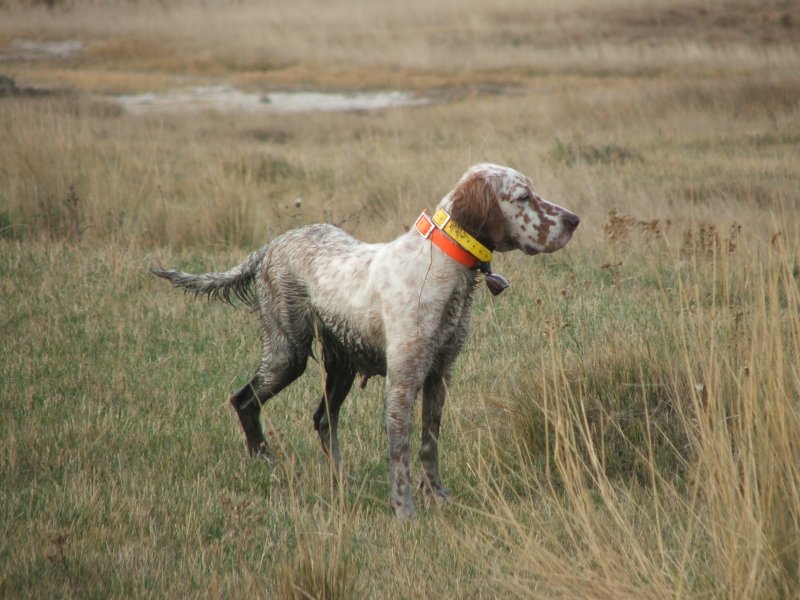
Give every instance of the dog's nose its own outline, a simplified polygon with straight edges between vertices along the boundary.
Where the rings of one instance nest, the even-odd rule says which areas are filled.
[[[564,217],[564,221],[567,227],[571,229],[576,229],[580,222],[580,217],[573,213],[567,213]]]

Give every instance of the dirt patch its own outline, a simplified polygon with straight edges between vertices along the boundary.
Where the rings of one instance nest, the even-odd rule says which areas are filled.
[[[731,2],[685,2],[667,6],[654,6],[644,3],[634,7],[600,7],[577,11],[550,12],[508,11],[494,16],[492,22],[502,28],[508,27],[506,38],[512,46],[529,45],[548,48],[609,42],[623,44],[644,43],[650,45],[659,45],[671,43],[728,44],[738,43],[761,44],[796,44],[800,38],[800,0],[769,0],[765,2],[739,0]]]
[[[608,24],[620,27],[616,32],[612,26],[607,31],[608,35],[622,35],[625,41],[663,42],[668,41],[689,41],[709,43],[736,43],[740,42],[773,43],[797,43],[800,32],[800,2],[780,0],[769,2],[738,2],[686,4],[668,8],[655,8],[645,7],[609,13]]]
[[[52,96],[58,94],[65,96],[66,92],[46,88],[19,86],[13,78],[0,74],[0,97],[8,96],[23,97],[33,97]]]

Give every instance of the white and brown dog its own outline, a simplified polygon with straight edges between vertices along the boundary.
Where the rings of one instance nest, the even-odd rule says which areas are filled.
[[[509,284],[489,269],[493,251],[521,250],[530,255],[559,250],[569,241],[580,221],[578,216],[537,196],[530,179],[511,168],[482,163],[469,169],[455,188],[442,199],[432,217],[424,212],[409,231],[387,244],[366,244],[333,225],[312,225],[286,232],[246,258],[242,264],[226,272],[195,275],[154,267],[153,273],[184,289],[230,301],[233,294],[259,313],[263,343],[261,363],[253,379],[230,399],[239,417],[251,454],[271,455],[259,421],[261,406],[304,372],[314,338],[320,340],[327,384],[313,419],[326,455],[340,468],[337,428],[339,410],[357,375],[365,379],[376,374],[386,377],[385,418],[391,473],[391,504],[398,517],[414,515],[409,459],[409,432],[413,403],[422,389],[422,444],[419,456],[423,472],[421,487],[424,497],[439,501],[448,497],[438,471],[438,440],[446,387],[453,363],[467,339],[472,296],[481,271],[493,293],[499,293]]]

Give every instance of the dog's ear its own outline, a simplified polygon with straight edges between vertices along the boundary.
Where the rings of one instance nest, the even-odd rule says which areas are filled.
[[[479,174],[475,174],[459,184],[452,194],[451,216],[454,221],[469,233],[486,245],[493,249],[503,240],[505,231],[505,219],[495,194],[490,184]]]

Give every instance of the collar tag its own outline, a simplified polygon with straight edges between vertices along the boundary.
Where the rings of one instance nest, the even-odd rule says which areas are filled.
[[[492,295],[497,296],[507,289],[510,285],[509,281],[501,275],[493,273],[484,274],[485,282]]]
[[[509,287],[510,287],[510,282],[503,276],[492,272],[490,263],[482,263],[479,268],[484,275],[484,279],[488,289],[495,296],[499,295]]]

